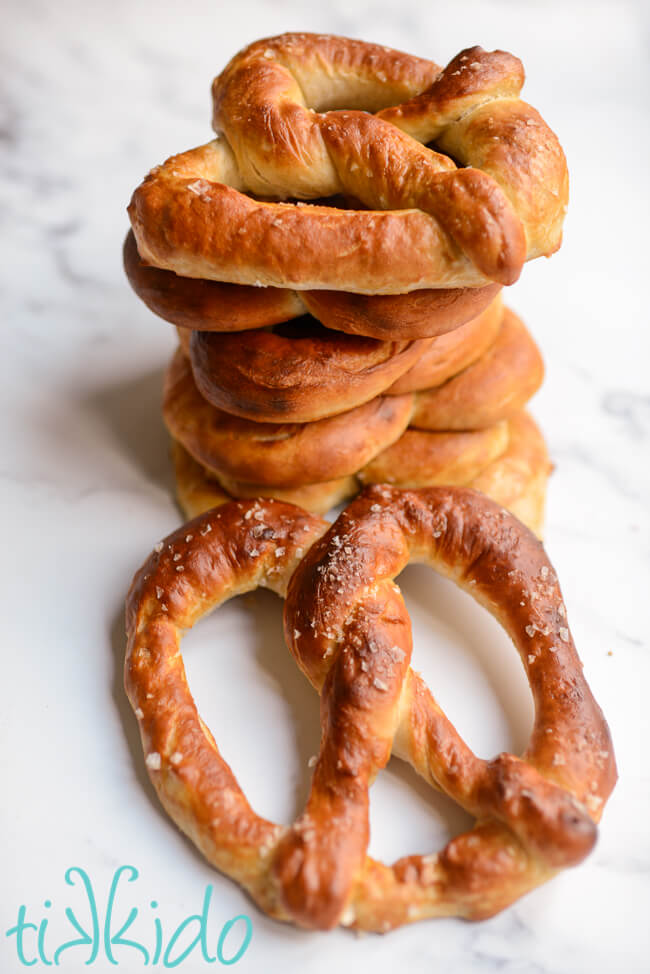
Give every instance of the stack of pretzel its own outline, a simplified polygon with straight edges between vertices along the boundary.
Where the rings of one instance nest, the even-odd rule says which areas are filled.
[[[147,770],[166,811],[214,866],[237,881],[270,916],[310,929],[327,930],[339,924],[378,933],[431,916],[489,917],[590,852],[617,772],[609,730],[582,674],[557,576],[533,530],[540,534],[549,461],[544,440],[524,407],[544,378],[540,352],[520,319],[503,304],[502,288],[516,281],[525,261],[558,249],[568,190],[565,160],[558,141],[535,110],[520,100],[522,64],[508,53],[468,49],[442,70],[433,63],[373,45],[330,36],[292,34],[258,42],[237,55],[213,84],[215,141],[170,159],[149,174],[132,198],[124,264],[134,289],[152,310],[178,327],[179,342],[165,379],[163,415],[172,437],[179,501],[192,520],[158,543],[134,579],[127,600],[125,686],[140,728]],[[196,708],[187,683],[180,647],[181,634],[228,598],[262,585],[285,598],[285,639],[295,661],[320,696],[321,740],[305,809],[290,827],[273,823],[256,814]],[[396,578],[411,559],[429,564],[484,604],[504,627],[520,654],[535,703],[535,723],[525,755],[500,754],[488,761],[477,758],[453,726],[411,663],[412,629]],[[475,825],[436,854],[408,855],[389,866],[369,857],[369,786],[394,752],[475,818]],[[315,515],[364,488],[332,525]]]
[[[321,514],[370,483],[387,483],[399,487],[466,485],[482,490],[540,533],[550,464],[544,440],[524,406],[543,381],[540,351],[521,320],[503,304],[501,289],[517,280],[525,261],[558,249],[568,192],[567,168],[559,142],[537,112],[518,97],[524,78],[521,62],[509,54],[470,48],[444,67],[384,47],[326,35],[287,34],[252,44],[233,59],[213,84],[215,140],[156,167],[136,190],[129,208],[132,228],[125,245],[125,267],[134,290],[154,312],[177,326],[180,342],[166,375],[162,414],[172,437],[179,501],[189,517],[234,497],[275,497]]]

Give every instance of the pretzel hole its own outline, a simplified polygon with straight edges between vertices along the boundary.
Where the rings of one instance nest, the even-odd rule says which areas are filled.
[[[453,582],[424,565],[409,565],[398,579],[413,625],[413,668],[421,673],[437,702],[467,744],[478,757],[489,759],[503,751],[521,755],[527,746],[532,732],[534,716],[533,700],[521,660],[508,635],[488,611]]]
[[[201,718],[210,730],[223,758],[227,761],[255,812],[275,822],[290,824],[302,810],[308,794],[311,772],[308,759],[318,752],[320,734],[318,697],[296,665],[284,641],[282,623],[282,601],[269,591],[258,590],[225,602],[214,614],[204,618],[183,637],[182,649],[187,681]]]
[[[429,855],[432,849],[443,848],[451,838],[472,828],[475,820],[453,800],[443,793],[435,790],[414,771],[409,764],[396,757],[392,757],[385,769],[380,772],[370,790],[370,839],[368,854],[386,863],[391,863],[405,856],[417,854]]]

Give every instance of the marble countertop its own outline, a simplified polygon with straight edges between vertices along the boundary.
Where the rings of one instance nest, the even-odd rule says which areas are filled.
[[[182,919],[201,910],[206,886],[211,883],[210,945],[229,918],[248,913],[253,937],[236,969],[255,972],[352,969],[543,974],[646,971],[650,954],[648,714],[648,591],[650,465],[649,330],[640,284],[647,278],[648,18],[644,4],[617,2],[378,2],[166,2],[6,0],[0,37],[1,380],[4,646],[0,740],[2,881],[0,885],[0,969],[22,971],[12,930],[20,916],[39,927],[45,957],[76,936],[64,912],[69,907],[85,931],[92,929],[92,901],[102,925],[116,869],[130,864],[139,874],[120,872],[113,932],[138,908],[129,934],[153,954],[158,929],[167,940]],[[469,44],[504,48],[521,56],[529,75],[524,93],[561,136],[573,181],[564,244],[557,256],[529,264],[507,300],[524,317],[544,351],[548,378],[533,404],[557,466],[550,485],[546,543],[563,585],[572,630],[592,688],[611,725],[620,773],[593,856],[486,923],[434,920],[383,937],[301,933],[265,919],[235,886],[209,868],[162,813],[144,771],[136,725],[122,691],[123,599],[131,577],[154,543],[178,524],[159,406],[161,374],[174,343],[172,331],[134,298],[123,276],[120,253],[130,192],[153,163],[209,137],[209,85],[214,74],[246,41],[288,29],[322,30],[365,37],[444,61]],[[258,811],[279,821],[291,821],[304,799],[318,734],[317,702],[281,643],[281,604],[266,593],[230,604],[191,634],[185,644],[189,679],[204,717]],[[481,756],[524,748],[532,717],[528,690],[515,653],[491,621],[442,581],[418,568],[407,570],[404,588],[416,631],[415,660],[454,722]],[[389,861],[408,852],[436,851],[467,819],[393,761],[372,789],[372,853]],[[59,954],[62,970],[113,970],[104,947],[70,946]],[[120,967],[132,972],[144,964],[143,950],[124,945],[113,948]],[[180,968],[198,973],[210,967],[195,950]],[[35,957],[37,931],[25,928],[25,959]]]

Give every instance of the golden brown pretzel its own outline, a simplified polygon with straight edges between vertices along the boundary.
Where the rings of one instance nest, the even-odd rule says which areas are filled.
[[[359,486],[356,477],[351,475],[326,482],[315,483],[293,488],[271,487],[240,482],[222,475],[211,474],[188,453],[180,443],[172,441],[172,457],[178,503],[186,518],[193,518],[211,508],[222,505],[234,498],[245,498],[268,497],[294,504],[312,513],[324,514],[358,492]]]
[[[310,313],[327,327],[341,332],[385,340],[410,340],[446,334],[482,312],[493,300],[500,289],[500,285],[492,284],[479,288],[430,289],[394,296],[362,296],[333,291],[295,291],[291,289],[270,287],[263,288],[182,277],[143,262],[138,253],[134,235],[131,230],[125,240],[123,252],[124,268],[133,290],[154,313],[184,329],[223,332],[239,331],[269,326]]]
[[[347,412],[311,423],[259,423],[232,416],[215,408],[203,398],[196,387],[188,361],[179,348],[173,357],[165,377],[163,400],[163,418],[171,435],[180,442],[193,457],[217,476],[228,490],[227,478],[250,484],[287,488],[333,480],[353,474],[379,452],[396,440],[407,427],[413,405],[413,396],[380,396]]]
[[[410,492],[378,487],[368,489],[349,505],[329,531],[308,553],[290,582],[285,609],[285,637],[302,670],[321,694],[321,747],[305,812],[281,840],[272,863],[284,904],[298,922],[323,928],[345,920],[360,929],[387,929],[422,917],[456,914],[475,919],[490,916],[562,868],[579,862],[594,845],[597,821],[617,776],[608,727],[586,684],[568,626],[558,580],[541,544],[512,516],[479,493],[462,488],[432,488]],[[394,579],[410,560],[426,562],[464,588],[497,617],[518,649],[531,686],[537,713],[531,741],[523,759],[503,753],[490,762],[478,759],[452,727],[418,674],[408,668],[411,649],[410,624]],[[410,856],[388,867],[367,858],[369,785],[392,751],[409,761],[425,779],[448,794],[478,820],[473,830],[452,840],[438,856]]]
[[[410,342],[385,341],[343,334],[323,328],[314,318],[289,322],[273,331],[257,329],[234,334],[192,331],[190,343],[190,360],[196,385],[205,399],[226,412],[259,422],[311,422],[349,410],[379,395],[418,360],[430,340]]]
[[[224,137],[170,160],[153,171],[135,192],[129,210],[140,253],[146,261],[188,277],[301,289],[321,288],[371,294],[396,294],[428,287],[478,287],[493,281],[507,285],[518,278],[524,259],[553,252],[559,245],[568,188],[565,159],[556,138],[537,113],[518,98],[523,82],[522,64],[509,54],[473,48],[457,56],[442,73],[437,65],[382,47],[328,35],[287,34],[257,42],[235,56],[213,85],[215,130]],[[371,209],[352,211],[252,200],[247,191],[262,197],[315,199],[344,193]],[[425,147],[399,127],[450,144],[466,166],[458,170],[450,158]],[[394,100],[409,96],[402,107]]]
[[[126,689],[140,725],[148,772],[165,808],[211,863],[244,886],[260,906],[274,917],[323,930],[339,923],[382,932],[425,917],[456,914],[475,919],[490,916],[561,869],[580,862],[592,847],[603,805],[616,780],[616,769],[607,725],[586,684],[570,634],[558,581],[541,545],[516,519],[476,492],[454,487],[402,492],[383,487],[367,489],[323,536],[327,524],[291,506],[272,501],[234,502],[195,519],[161,542],[134,578],[127,601]],[[224,600],[260,585],[286,595],[285,635],[298,664],[321,695],[321,745],[305,813],[287,830],[256,816],[198,714],[187,685],[179,645],[183,631]],[[503,753],[491,761],[478,760],[456,732],[417,673],[410,669],[411,625],[394,578],[410,560],[425,561],[463,587],[496,615],[518,647],[534,696],[537,719],[524,759]],[[368,858],[368,785],[393,751],[405,759],[432,785],[444,791],[478,820],[473,830],[452,840],[439,855],[405,857],[390,867]]]
[[[433,430],[471,430],[484,428],[512,416],[524,406],[541,385],[544,374],[543,360],[537,345],[519,317],[509,309],[505,308],[501,327],[495,340],[483,355],[462,371],[434,389],[418,391],[410,425],[418,429]]]

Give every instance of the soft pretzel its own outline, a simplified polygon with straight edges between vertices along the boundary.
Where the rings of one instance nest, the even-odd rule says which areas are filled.
[[[172,441],[172,457],[178,503],[186,518],[192,518],[212,508],[223,504],[234,498],[270,497],[299,506],[312,513],[324,514],[358,492],[359,486],[356,477],[351,475],[326,482],[315,483],[293,488],[270,487],[263,485],[243,483],[222,475],[211,474],[188,453],[180,443]]]
[[[409,392],[425,390],[439,385],[466,368],[483,355],[496,339],[503,317],[503,304],[500,292],[486,309],[452,332],[433,338],[425,348],[417,362],[388,388],[387,393],[399,395]]]
[[[434,488],[405,492],[384,487],[368,489],[349,505],[325,536],[312,547],[290,581],[285,608],[285,637],[300,667],[321,694],[321,745],[305,812],[279,842],[271,867],[282,891],[282,902],[298,923],[325,928],[342,921],[361,929],[385,930],[423,917],[457,914],[474,919],[490,916],[561,869],[579,862],[592,849],[603,804],[616,781],[616,768],[607,724],[588,687],[571,637],[557,577],[540,543],[512,516],[479,493],[462,488]],[[409,669],[411,638],[409,620],[394,579],[410,560],[426,562],[464,588],[497,617],[518,649],[531,686],[537,712],[531,741],[523,759],[504,753],[487,762],[476,757],[454,729],[417,673]],[[478,820],[473,830],[453,839],[439,855],[409,856],[389,867],[368,858],[368,786],[393,750],[435,787],[440,788]]]
[[[508,420],[480,430],[451,432],[434,432],[409,429],[390,447],[380,453],[356,475],[362,484],[388,484],[402,488],[448,485],[465,485],[481,491],[516,515],[540,538],[543,533],[546,486],[552,467],[543,435],[529,413],[520,411]]]
[[[258,423],[230,415],[215,408],[201,396],[194,381],[189,363],[179,348],[173,357],[165,377],[163,400],[163,418],[171,435],[181,443],[191,455],[224,483],[224,477],[251,484],[287,488],[333,480],[353,474],[378,453],[397,439],[407,427],[413,404],[413,396],[380,396],[347,412],[311,423]]]
[[[194,378],[201,395],[215,406],[229,413],[259,422],[311,422],[349,410],[379,395],[418,360],[430,340],[410,342],[384,341],[343,334],[323,328],[315,319],[297,319],[273,331],[258,329],[233,334],[195,331],[191,332],[190,359]]]
[[[472,48],[458,55],[446,68],[375,45],[329,35],[287,34],[254,43],[237,55],[213,83],[215,141],[171,159],[151,172],[134,194],[129,210],[140,254],[148,262],[187,277],[299,289],[329,289],[371,294],[397,294],[423,288],[455,288],[514,283],[526,259],[557,250],[568,192],[567,166],[557,139],[535,110],[518,98],[524,77],[520,61],[508,54]],[[297,206],[267,199],[316,199],[341,193],[351,196],[370,209],[353,211],[321,206]],[[428,148],[407,132],[445,146],[465,167],[458,169],[450,157]]]
[[[167,812],[216,867],[239,882],[270,916],[323,930],[339,924],[381,932],[426,917],[456,914],[474,919],[489,917],[563,868],[579,863],[593,846],[602,809],[617,777],[608,727],[587,686],[569,630],[557,578],[543,548],[516,519],[478,493],[457,487],[400,492],[386,487],[367,489],[323,536],[328,524],[292,506],[272,501],[233,502],[193,520],[160,543],[134,578],[127,600],[126,690],[138,719],[149,775]],[[321,694],[321,744],[306,809],[294,825],[284,829],[256,815],[198,713],[187,684],[179,645],[182,633],[224,600],[261,585],[287,597],[284,634],[301,669]],[[392,580],[410,560],[425,561],[454,580],[493,612],[517,646],[534,695],[536,718],[531,741],[523,759],[504,753],[489,761],[478,759],[453,728],[419,675],[410,669],[411,627],[400,592]],[[368,786],[393,752],[410,762],[418,773],[478,819],[474,829],[453,839],[439,855],[409,856],[388,867],[368,857]]]
[[[500,289],[500,285],[492,284],[479,288],[427,289],[400,295],[350,295],[334,291],[297,291],[286,288],[263,288],[182,277],[143,262],[138,252],[134,234],[131,230],[125,240],[123,255],[126,274],[134,291],[153,312],[183,329],[223,332],[242,331],[276,324],[310,313],[330,329],[383,340],[410,340],[446,334],[482,312],[493,300]]]
[[[480,429],[511,417],[523,407],[542,384],[544,373],[543,359],[537,345],[519,317],[509,309],[505,307],[501,327],[495,340],[484,354],[461,372],[435,388],[418,392],[411,421],[412,427],[429,430],[465,430]]]

